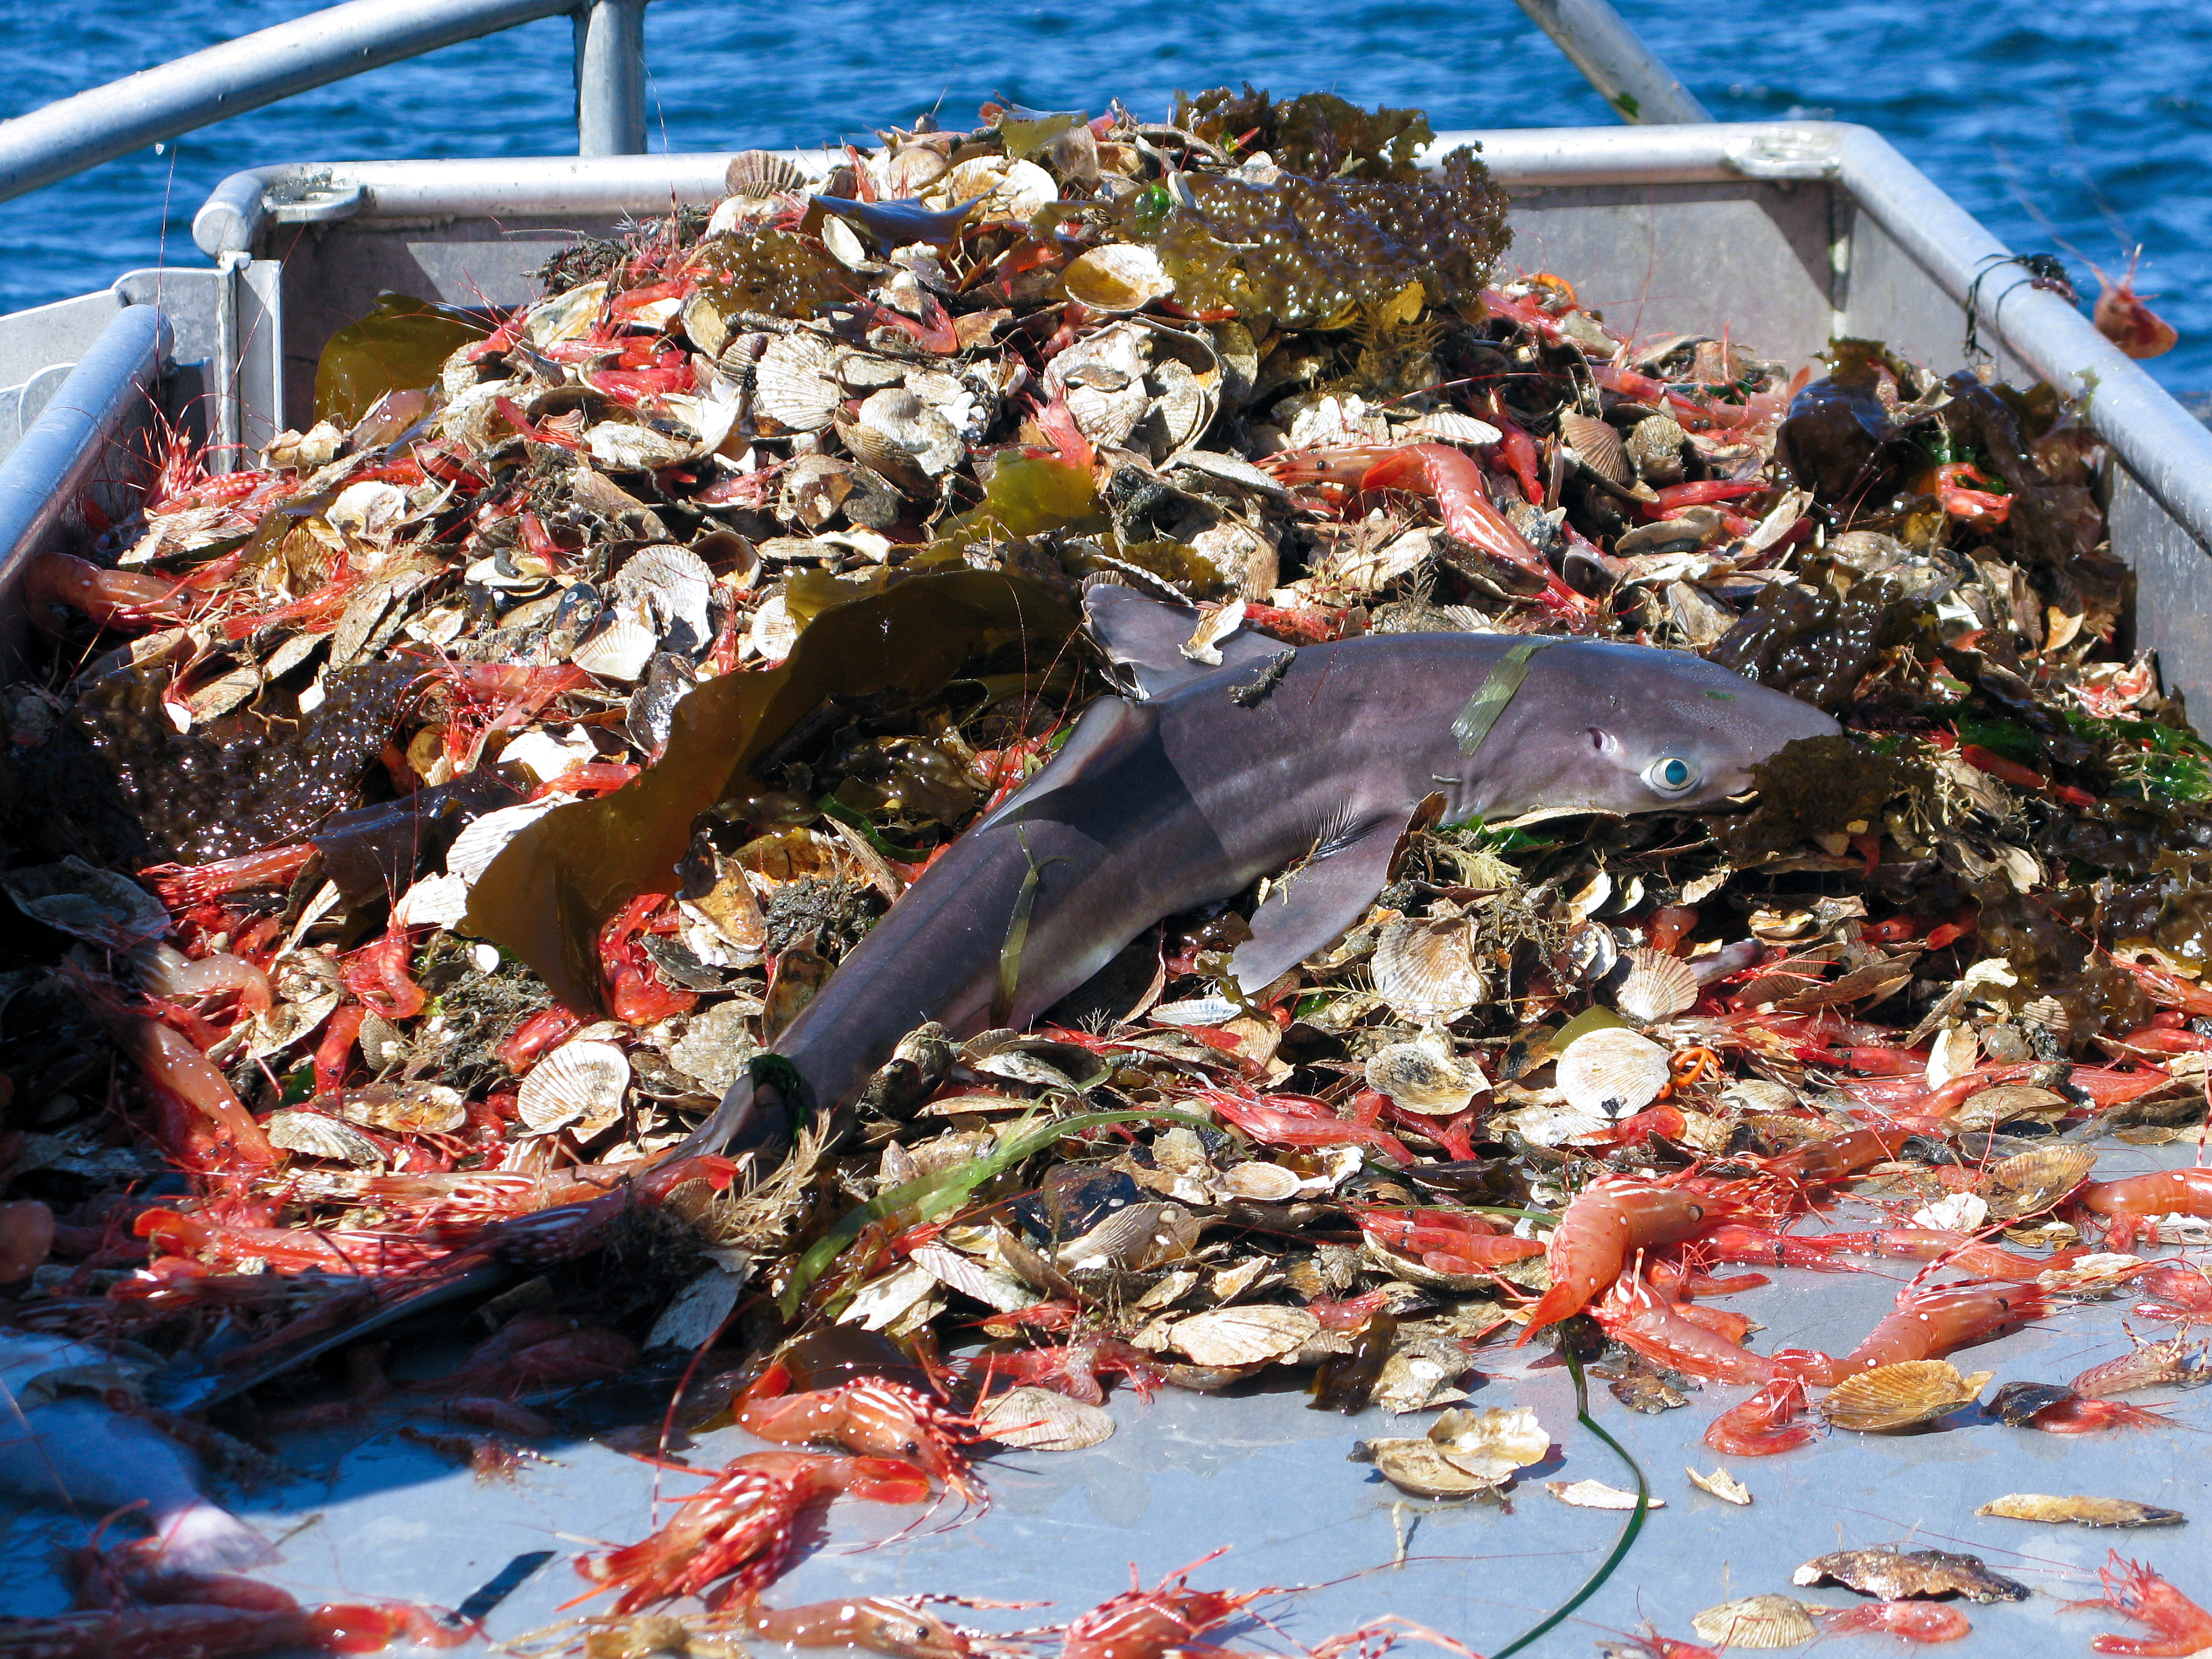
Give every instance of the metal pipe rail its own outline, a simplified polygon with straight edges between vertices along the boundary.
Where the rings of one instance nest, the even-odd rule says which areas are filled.
[[[1537,23],[1624,121],[1639,125],[1711,122],[1713,118],[1605,0],[1516,0],[1523,12]]]
[[[0,201],[18,196],[131,151],[353,75],[544,17],[575,16],[580,155],[635,154],[644,150],[643,0],[350,0],[347,3],[252,33],[0,122]]]

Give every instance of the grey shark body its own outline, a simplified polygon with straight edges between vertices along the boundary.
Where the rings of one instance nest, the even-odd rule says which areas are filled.
[[[1440,794],[1443,823],[1581,811],[1617,814],[1712,805],[1751,786],[1749,769],[1794,739],[1840,730],[1826,714],[1685,653],[1603,642],[1446,633],[1362,637],[1296,651],[1249,634],[1233,635],[1212,671],[1178,659],[1171,646],[1190,635],[1191,614],[1110,588],[1091,595],[1092,629],[1137,683],[1139,696],[1100,698],[1048,765],[967,832],[905,893],[772,1046],[805,1079],[817,1110],[850,1100],[911,1029],[935,1020],[957,1038],[998,1023],[1026,1025],[1162,918],[1239,893],[1263,876],[1297,866],[1273,885],[1231,964],[1241,986],[1255,991],[1354,925],[1385,883],[1393,851],[1417,810]],[[708,1149],[742,1134],[753,1088],[743,1079],[690,1146]],[[1454,727],[1479,693],[1504,700],[1471,752]]]

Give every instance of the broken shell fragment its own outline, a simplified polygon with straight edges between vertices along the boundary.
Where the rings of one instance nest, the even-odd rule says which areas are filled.
[[[577,1039],[552,1050],[524,1078],[518,1094],[517,1110],[521,1121],[533,1133],[546,1133],[572,1127],[580,1137],[589,1137],[619,1117],[632,1071],[623,1050],[609,1042]]]
[[[1978,1557],[1936,1550],[1901,1552],[1893,1548],[1878,1547],[1832,1553],[1805,1563],[1792,1574],[1792,1583],[1808,1588],[1827,1581],[1887,1601],[1959,1595],[1980,1603],[2026,1601],[2031,1594],[2026,1586],[1990,1571]]]
[[[1717,1468],[1711,1475],[1702,1474],[1693,1468],[1686,1468],[1685,1473],[1692,1483],[1706,1492],[1726,1502],[1740,1506],[1748,1506],[1754,1501],[1749,1489],[1724,1468]]]
[[[1638,1493],[1618,1489],[1590,1478],[1571,1482],[1555,1480],[1544,1483],[1547,1490],[1560,1501],[1573,1507],[1618,1510],[1634,1510],[1640,1500]],[[1644,1500],[1644,1508],[1653,1510],[1666,1507],[1663,1498],[1648,1495]]]
[[[1425,1042],[1395,1043],[1377,1051],[1367,1061],[1364,1073],[1368,1084],[1405,1109],[1427,1115],[1449,1116],[1466,1109],[1477,1092],[1489,1086],[1479,1070],[1471,1065],[1442,1054]]]
[[[1974,1511],[1977,1515],[2054,1524],[2071,1523],[2093,1528],[2132,1528],[2172,1526],[2184,1523],[2186,1517],[2182,1511],[2125,1499],[2078,1496],[2011,1494],[1991,1500]]]
[[[1724,1649],[1778,1650],[1809,1643],[1817,1632],[1806,1607],[1790,1597],[1769,1594],[1723,1602],[1692,1616],[1692,1629],[1703,1641]]]
[[[1617,1118],[1630,1116],[1650,1104],[1669,1083],[1668,1049],[1649,1037],[1620,1027],[1608,1027],[1585,1032],[1570,1043],[1557,1061],[1557,1085],[1570,1104],[1584,1112],[1607,1112]]]
[[[1820,1403],[1820,1409],[1832,1427],[1863,1432],[1892,1431],[1918,1425],[1974,1401],[1994,1373],[1986,1371],[1964,1377],[1948,1361],[1919,1359],[1881,1366],[1844,1377]]]

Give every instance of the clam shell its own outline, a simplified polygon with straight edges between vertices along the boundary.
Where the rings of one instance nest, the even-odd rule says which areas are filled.
[[[639,681],[659,642],[656,630],[633,614],[619,614],[571,652],[570,661],[598,678],[629,683]]]
[[[1556,1076],[1558,1090],[1573,1107],[1586,1112],[1609,1111],[1618,1119],[1638,1113],[1655,1100],[1669,1082],[1668,1049],[1648,1037],[1624,1028],[1612,1027],[1586,1032],[1570,1043],[1557,1062]]]
[[[1810,1642],[1817,1632],[1805,1605],[1780,1595],[1762,1595],[1718,1604],[1691,1617],[1692,1628],[1703,1642],[1729,1649],[1773,1650],[1796,1646]]]
[[[1607,421],[1565,411],[1557,417],[1560,436],[1582,460],[1610,481],[1625,487],[1634,481],[1634,472],[1618,430]]]
[[[757,414],[793,432],[817,432],[829,427],[842,399],[836,371],[840,349],[821,337],[803,330],[772,340],[754,368],[753,407]]]
[[[1031,1450],[1070,1451],[1085,1449],[1110,1437],[1115,1428],[1115,1419],[1103,1409],[1041,1388],[1021,1386],[989,1401],[976,1413],[978,1426],[988,1438],[1005,1445]]]
[[[446,1133],[459,1128],[466,1120],[465,1097],[458,1091],[444,1085],[417,1080],[377,1081],[345,1093],[340,1108],[344,1115],[353,1122],[398,1133]]]
[[[757,149],[740,152],[732,156],[726,172],[725,183],[727,194],[762,199],[779,194],[798,191],[807,183],[804,172],[788,157],[774,152]]]
[[[1631,968],[1614,994],[1614,1007],[1625,1017],[1645,1024],[1665,1020],[1686,1011],[1695,1003],[1701,989],[1691,964],[1678,957],[1640,945],[1626,952]]]
[[[1221,1191],[1231,1196],[1261,1202],[1285,1202],[1303,1188],[1304,1180],[1293,1171],[1276,1164],[1255,1161],[1235,1164],[1220,1175],[1217,1183]]]
[[[517,1099],[517,1114],[528,1132],[542,1134],[572,1127],[580,1139],[597,1133],[618,1119],[631,1075],[630,1064],[622,1049],[609,1042],[574,1039],[547,1054],[523,1079]]]
[[[1919,1359],[1879,1367],[1844,1377],[1820,1404],[1820,1410],[1832,1426],[1862,1432],[1884,1431],[1917,1425],[1976,1400],[1992,1373],[1985,1371],[1965,1377],[1948,1361]]]
[[[1378,933],[1371,964],[1375,988],[1399,1018],[1419,1022],[1455,1019],[1489,996],[1486,975],[1473,958],[1471,923],[1466,916],[1455,914],[1421,920],[1401,917],[1386,924]]]
[[[287,1109],[276,1111],[266,1121],[265,1131],[271,1144],[282,1149],[310,1156],[339,1160],[356,1167],[373,1167],[384,1163],[383,1151],[350,1124],[317,1111]]]
[[[1403,1109],[1427,1115],[1449,1116],[1466,1109],[1476,1093],[1487,1089],[1488,1082],[1478,1067],[1440,1053],[1423,1042],[1391,1044],[1370,1056],[1364,1069],[1366,1082]]]
[[[1137,244],[1115,243],[1094,248],[1069,263],[1061,277],[1068,296],[1095,311],[1114,313],[1135,311],[1174,292],[1174,283],[1151,248]]]
[[[2069,1523],[2094,1528],[2128,1528],[2179,1525],[2186,1521],[2184,1512],[2130,1500],[2094,1497],[2010,1494],[1992,1500],[1977,1509],[1977,1515],[2056,1524]]]
[[[1321,1330],[1319,1320],[1306,1310],[1270,1305],[1221,1309],[1194,1316],[1176,1323],[1168,1335],[1172,1345],[1197,1364],[1212,1367],[1234,1367],[1278,1361],[1295,1353]]]

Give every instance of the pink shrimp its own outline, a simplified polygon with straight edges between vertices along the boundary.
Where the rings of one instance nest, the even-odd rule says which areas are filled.
[[[1132,1565],[1132,1587],[1070,1621],[1063,1632],[1062,1659],[1159,1659],[1171,1650],[1190,1651],[1197,1637],[1235,1615],[1255,1599],[1274,1592],[1271,1587],[1248,1592],[1198,1591],[1187,1587],[1187,1575],[1223,1552],[1218,1550],[1167,1576],[1153,1589],[1144,1589]]]
[[[1894,1158],[1910,1134],[1902,1128],[1881,1129],[1865,1127],[1794,1147],[1784,1152],[1759,1160],[1759,1167],[1766,1173],[1791,1178],[1810,1184],[1825,1184],[1842,1180],[1885,1159]]]
[[[133,956],[142,985],[149,994],[170,999],[205,997],[228,992],[237,993],[237,1009],[243,1013],[266,1012],[272,1005],[272,993],[265,973],[256,964],[228,952],[213,952],[195,961],[167,946],[157,945]]]
[[[183,612],[175,601],[182,583],[148,574],[106,568],[70,555],[52,552],[36,556],[27,567],[20,592],[24,611],[45,626],[46,606],[58,605],[79,611],[103,627],[143,625],[156,621],[176,622]]]
[[[2069,1386],[2082,1395],[2099,1399],[2148,1388],[2191,1384],[2203,1379],[2199,1363],[2204,1358],[2208,1345],[2180,1336],[2136,1346],[2129,1352],[2087,1369],[2070,1380]]]
[[[149,1082],[175,1096],[204,1116],[222,1137],[228,1136],[233,1157],[251,1166],[264,1166],[278,1162],[279,1154],[216,1066],[188,1038],[157,1019],[125,1015],[111,1022],[119,1047],[141,1067]]]
[[[1705,1447],[1725,1455],[1760,1456],[1780,1454],[1809,1443],[1817,1436],[1814,1427],[1794,1421],[1807,1406],[1807,1387],[1803,1377],[1783,1375],[1773,1377],[1745,1400],[1717,1417],[1702,1437]]]
[[[1978,528],[2001,526],[2008,520],[2013,497],[1963,486],[1961,479],[1985,484],[1995,482],[1979,472],[1970,462],[1954,462],[1935,468],[1936,493],[1946,514]]]
[[[786,1609],[769,1609],[755,1605],[746,1611],[751,1632],[763,1639],[799,1647],[860,1647],[901,1659],[968,1659],[974,1650],[965,1632],[922,1609],[920,1601],[939,1598],[867,1596],[813,1603]]]
[[[1898,1297],[1895,1310],[1879,1322],[1865,1340],[1836,1364],[1837,1375],[1847,1375],[1904,1361],[1932,1358],[1982,1340],[2006,1326],[2040,1316],[2049,1306],[2045,1291],[2034,1285],[1977,1283],[1923,1291],[1906,1290]]]
[[[2066,1259],[2062,1255],[2046,1261],[2028,1258],[1964,1233],[1938,1230],[1901,1228],[1871,1231],[1836,1233],[1822,1236],[1816,1243],[1832,1252],[1937,1262],[1983,1279],[2030,1283]]]
[[[2212,1648],[2212,1616],[2142,1562],[2124,1561],[2114,1550],[2099,1576],[2104,1593],[2099,1601],[2068,1604],[2070,1607],[2104,1607],[2155,1631],[2157,1640],[2102,1634],[2091,1640],[2094,1652],[2140,1656],[2143,1659],[2177,1659]]]
[[[1326,1106],[1296,1097],[1276,1096],[1256,1098],[1208,1089],[1199,1091],[1200,1097],[1221,1118],[1260,1142],[1273,1146],[1306,1146],[1357,1145],[1369,1147],[1401,1164],[1410,1164],[1415,1161],[1410,1149],[1385,1130],[1335,1116]]]
[[[1914,1644],[1934,1644],[1963,1639],[1972,1632],[1969,1620],[1955,1607],[1915,1601],[1877,1602],[1850,1607],[1815,1610],[1814,1615],[1826,1634],[1887,1634]]]
[[[1547,605],[1563,614],[1588,617],[1595,611],[1591,601],[1566,586],[1489,500],[1480,465],[1462,452],[1438,443],[1401,447],[1358,446],[1291,453],[1273,458],[1272,470],[1286,483],[1334,482],[1364,491],[1400,487],[1434,500],[1450,536],[1542,581]]]
[[[2173,1426],[2172,1419],[2158,1412],[2106,1399],[2091,1397],[2077,1392],[2054,1401],[2029,1417],[2027,1425],[2045,1432],[2061,1434],[2085,1434],[2113,1428],[2146,1429]]]
[[[1735,1329],[1720,1328],[1692,1314],[1711,1314],[1713,1310],[1691,1309],[1662,1297],[1644,1281],[1638,1267],[1631,1267],[1590,1310],[1608,1335],[1651,1362],[1705,1380],[1764,1385],[1781,1374],[1773,1358],[1746,1350],[1741,1344],[1744,1328],[1738,1315],[1729,1322]]]
[[[167,907],[175,910],[252,887],[286,885],[315,853],[312,843],[304,842],[266,849],[236,858],[192,866],[171,864],[152,866],[141,872]]]
[[[1148,1401],[1164,1380],[1164,1374],[1150,1357],[1121,1339],[1092,1331],[1063,1345],[986,1355],[971,1365],[969,1373],[1016,1384],[1041,1387],[1093,1406],[1103,1404],[1106,1393],[1097,1378],[1107,1371],[1120,1375],[1141,1400]]]
[[[2212,1168],[2191,1167],[2087,1184],[2080,1190],[2077,1200],[2084,1209],[2108,1219],[2107,1246],[2121,1249],[2153,1218],[2171,1213],[2212,1218]]]
[[[1605,1178],[1589,1184],[1570,1202],[1546,1249],[1553,1284],[1535,1305],[1516,1346],[1526,1343],[1537,1329],[1579,1312],[1619,1277],[1636,1249],[1685,1242],[1733,1217],[1735,1210],[1727,1199],[1693,1191],[1683,1184],[1641,1176]]]
[[[761,1438],[781,1443],[830,1443],[859,1454],[908,1459],[940,1480],[965,1503],[984,1507],[988,1503],[962,1449],[979,1439],[972,1418],[953,1413],[939,1401],[903,1385],[877,1376],[864,1376],[828,1389],[789,1393],[791,1372],[777,1360],[738,1399],[733,1414],[737,1425]]]
[[[1483,1273],[1504,1263],[1542,1254],[1545,1247],[1540,1241],[1511,1237],[1481,1218],[1465,1212],[1419,1209],[1408,1212],[1348,1206],[1349,1212],[1374,1241],[1388,1249],[1418,1259],[1436,1272]]]

